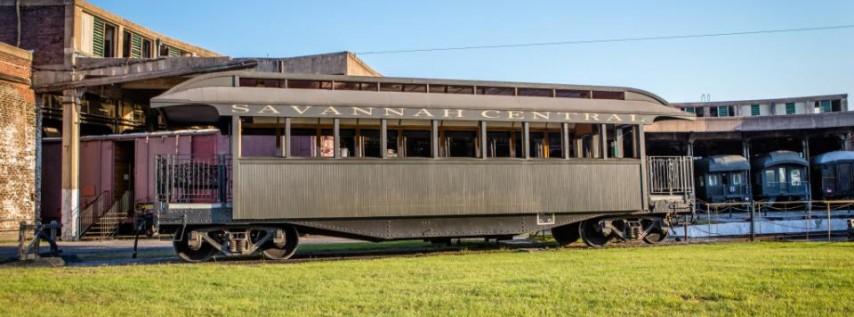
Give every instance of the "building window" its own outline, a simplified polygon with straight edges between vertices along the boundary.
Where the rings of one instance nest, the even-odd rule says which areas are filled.
[[[93,18],[92,47],[92,53],[97,56],[104,57],[115,57],[116,26],[107,23],[102,19],[95,17]]]
[[[159,50],[159,56],[174,57],[178,57],[183,56],[185,52],[175,47],[169,45],[163,44],[161,44]]]
[[[796,110],[795,103],[786,103],[785,108],[785,113],[788,114],[795,114],[796,112]]]
[[[139,58],[143,57],[144,51],[143,44],[144,40],[142,36],[138,34],[131,32],[125,31],[123,35],[124,42],[123,45],[123,57],[130,58]]]
[[[152,41],[147,39],[143,39],[142,42],[142,57],[145,58],[152,58]]]
[[[759,116],[761,112],[760,111],[760,105],[758,104],[755,104],[751,105],[751,116]]]
[[[821,113],[833,112],[832,111],[832,105],[830,100],[823,100],[819,102],[819,108]]]

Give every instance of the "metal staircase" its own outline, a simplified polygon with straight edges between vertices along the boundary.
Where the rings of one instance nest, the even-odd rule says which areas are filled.
[[[85,208],[81,218],[87,220],[85,226],[81,224],[82,233],[79,238],[81,240],[103,240],[113,238],[117,233],[120,225],[127,217],[127,212],[130,207],[130,192],[126,191],[122,195],[120,199],[113,202],[107,191],[101,195],[86,208]]]

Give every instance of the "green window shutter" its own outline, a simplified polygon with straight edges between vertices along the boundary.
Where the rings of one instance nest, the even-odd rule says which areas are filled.
[[[821,112],[823,113],[832,111],[831,102],[830,100],[821,100],[820,103]]]
[[[142,45],[143,39],[140,35],[135,33],[131,33],[130,42],[131,40],[130,47],[130,52],[129,56],[132,58],[141,58],[142,56]]]
[[[182,54],[181,50],[176,48],[172,46],[167,46],[168,50],[168,56],[171,57],[180,57]]]
[[[92,51],[94,55],[98,56],[103,57],[105,53],[105,21],[99,18],[94,17],[93,27],[94,25],[93,34],[93,46]]]
[[[795,114],[796,110],[795,107],[795,103],[786,103],[786,114]]]
[[[726,117],[730,115],[729,112],[729,106],[720,106],[718,109],[718,116],[721,117]]]
[[[751,116],[759,116],[761,112],[760,111],[760,105],[756,104],[752,104],[754,105],[751,105]]]

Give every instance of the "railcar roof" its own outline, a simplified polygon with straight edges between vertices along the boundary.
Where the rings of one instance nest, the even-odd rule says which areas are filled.
[[[590,86],[487,81],[454,80],[332,75],[292,74],[238,71],[202,75],[187,81],[152,99],[152,108],[166,108],[169,117],[168,108],[179,106],[184,107],[183,111],[171,111],[175,114],[169,119],[176,119],[178,115],[196,117],[191,113],[202,110],[187,109],[189,105],[229,106],[236,104],[275,105],[307,105],[327,107],[350,106],[400,107],[430,109],[459,109],[513,111],[541,111],[645,115],[653,118],[662,117],[692,119],[693,115],[668,106],[665,100],[651,93],[637,89],[622,87]],[[552,90],[552,95],[542,97],[536,96],[440,93],[374,90],[344,90],[265,87],[235,87],[237,78],[265,79],[297,81],[308,80],[349,83],[396,84],[410,84],[426,86],[442,85],[447,86],[465,87],[473,91],[479,88],[512,88],[516,93],[526,89],[539,89]],[[559,97],[558,91],[575,91],[588,93],[589,98]],[[620,100],[607,98],[597,100],[596,93],[618,93]],[[219,114],[224,115],[220,108]]]
[[[779,151],[771,152],[754,160],[754,165],[755,165],[761,168],[766,168],[775,166],[788,164],[804,166],[808,166],[808,161],[802,157],[799,153],[791,151],[784,151]]]
[[[854,161],[854,151],[834,151],[815,156],[812,161],[816,164],[830,164],[845,161]]]
[[[706,157],[695,162],[695,166],[698,171],[709,173],[721,172],[744,171],[749,170],[750,166],[746,158],[740,155],[715,155]]]

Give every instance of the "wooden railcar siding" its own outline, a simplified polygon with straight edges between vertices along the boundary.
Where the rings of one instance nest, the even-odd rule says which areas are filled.
[[[641,165],[639,160],[583,161],[548,160],[538,161],[474,161],[410,160],[406,161],[334,160],[292,160],[251,158],[239,160],[235,190],[239,191],[234,220],[423,216],[489,215],[535,213],[590,212],[620,212],[642,210],[642,202],[640,186]]]

